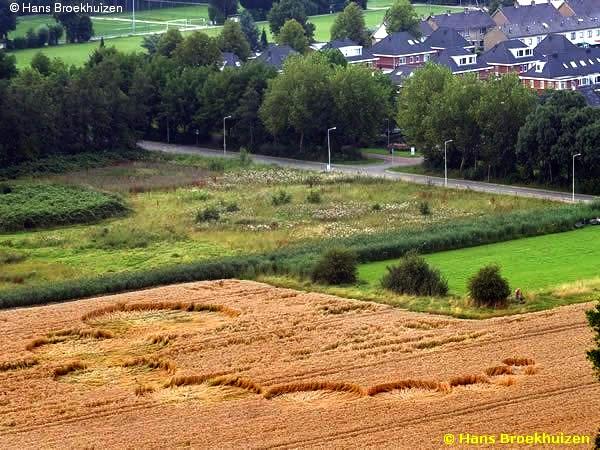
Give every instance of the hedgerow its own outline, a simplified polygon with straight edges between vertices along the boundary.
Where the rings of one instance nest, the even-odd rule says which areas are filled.
[[[18,231],[39,228],[45,228],[54,226],[95,222],[110,217],[125,214],[128,210],[121,199],[114,195],[74,186],[41,184],[10,184],[10,192],[0,194],[0,231]]]
[[[422,254],[510,240],[525,237],[555,233],[574,229],[577,222],[594,217],[600,217],[600,201],[590,204],[562,206],[554,209],[512,213],[501,216],[482,217],[478,219],[455,221],[452,226],[440,225],[420,231],[405,231],[316,241],[302,246],[290,247],[266,254],[220,258],[215,260],[165,267],[139,272],[123,272],[105,275],[95,278],[73,280],[43,285],[23,287],[0,292],[0,308],[32,305],[55,301],[62,301],[108,293],[121,292],[174,283],[251,276],[260,274],[285,273],[297,276],[309,276],[324,247],[340,247],[354,251],[360,263],[401,257],[412,249]]]

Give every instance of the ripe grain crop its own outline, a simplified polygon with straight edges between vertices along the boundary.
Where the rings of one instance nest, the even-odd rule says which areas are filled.
[[[0,311],[0,402],[0,441],[5,448],[167,448],[181,445],[196,448],[254,448],[259,447],[316,448],[380,446],[398,448],[440,448],[442,434],[464,428],[476,433],[497,433],[516,428],[520,433],[565,432],[593,435],[600,420],[600,386],[585,356],[592,335],[583,312],[592,305],[582,304],[555,309],[552,314],[538,313],[476,321],[416,313],[368,302],[368,308],[352,308],[358,303],[333,296],[282,289],[255,282],[225,280],[184,284],[44,306]],[[412,345],[420,342],[436,342],[421,348]],[[342,314],[324,314],[323,306]]]

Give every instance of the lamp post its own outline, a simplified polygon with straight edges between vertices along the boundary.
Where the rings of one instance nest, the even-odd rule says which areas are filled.
[[[134,35],[136,31],[135,14],[135,1],[137,0],[132,0],[132,27]]]
[[[197,129],[195,130],[196,140],[196,146],[200,145],[199,144],[199,130]]]
[[[226,140],[226,120],[231,118],[232,116],[230,115],[223,118],[223,146],[224,154],[226,154],[226,147],[227,149]]]
[[[394,148],[390,149],[390,137],[389,122],[389,118],[386,118],[387,128],[387,149],[389,153],[391,150],[392,160],[392,165],[394,162]]]
[[[574,204],[575,200],[575,158],[581,156],[581,153],[577,153],[572,155],[572,201]]]
[[[444,181],[444,185],[446,188],[448,184],[447,165],[447,144],[453,142],[453,141],[451,138],[450,140],[446,140],[444,143],[444,175],[445,173]]]
[[[327,133],[328,154],[328,160],[327,169],[328,173],[331,169],[331,157],[330,138],[330,131],[335,130],[336,130],[336,127],[330,127],[332,128],[328,128]]]

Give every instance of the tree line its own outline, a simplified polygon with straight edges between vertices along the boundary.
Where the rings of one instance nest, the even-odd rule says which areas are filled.
[[[72,154],[133,146],[140,137],[188,143],[222,141],[223,117],[232,116],[226,123],[231,146],[244,146],[252,151],[293,155],[314,152],[324,157],[327,127],[337,126],[339,131],[333,138],[334,149],[366,143],[381,129],[384,119],[390,115],[394,89],[386,76],[376,76],[366,67],[347,67],[339,51],[333,59],[330,52],[291,57],[280,74],[273,68],[255,60],[239,67],[222,69],[222,49],[243,55],[249,47],[239,24],[232,21],[216,39],[197,31],[184,38],[174,29],[162,35],[147,54],[136,53],[124,54],[112,48],[98,48],[82,68],[70,67],[58,59],[51,60],[41,53],[35,55],[30,68],[14,71],[14,57],[0,52],[0,73],[4,78],[0,83],[0,163],[12,164],[58,153]]]
[[[399,106],[396,119],[408,141],[422,149],[425,157],[425,165],[432,169],[442,169],[444,164],[444,143],[448,140],[447,164],[449,169],[458,171],[462,177],[484,180],[496,179],[545,185],[567,186],[572,180],[572,154],[581,153],[576,168],[580,190],[590,193],[600,193],[600,149],[596,146],[600,139],[600,109],[587,106],[582,95],[573,91],[549,91],[541,97],[522,84],[517,75],[507,75],[480,81],[475,75],[453,76],[449,69],[429,62],[406,81],[398,100]]]

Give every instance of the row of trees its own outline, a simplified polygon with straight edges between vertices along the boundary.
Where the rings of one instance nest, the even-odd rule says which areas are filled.
[[[180,142],[220,139],[224,116],[232,115],[228,125],[232,145],[243,145],[254,151],[279,152],[290,155],[318,151],[324,156],[327,126],[339,127],[333,143],[336,152],[343,146],[368,142],[380,129],[385,118],[391,115],[394,90],[387,78],[363,67],[347,67],[339,51],[291,57],[279,76],[274,69],[257,62],[248,63],[239,68],[221,70],[221,49],[237,52],[241,58],[249,49],[239,23],[229,22],[219,37],[213,38],[197,31],[184,38],[173,29],[154,42],[147,42],[150,54],[123,54],[112,48],[98,48],[83,68],[66,67],[60,60],[50,60],[40,52],[32,62],[32,67],[15,74],[13,57],[0,52],[0,72],[6,79],[0,83],[0,163],[11,164],[58,152],[73,153],[111,149],[132,145],[141,136]]]
[[[481,81],[475,75],[455,76],[444,66],[428,64],[407,81],[400,95],[397,122],[410,142],[422,147],[428,167],[441,168],[444,162],[443,146],[445,141],[452,140],[448,153],[448,167],[459,171],[463,176],[480,179],[500,178],[544,184],[567,185],[571,179],[572,154],[581,152],[582,164],[578,171],[585,191],[600,192],[600,151],[594,143],[600,140],[600,110],[587,107],[584,99],[578,92],[558,91],[547,94],[540,99],[533,91],[524,86],[515,74]]]

